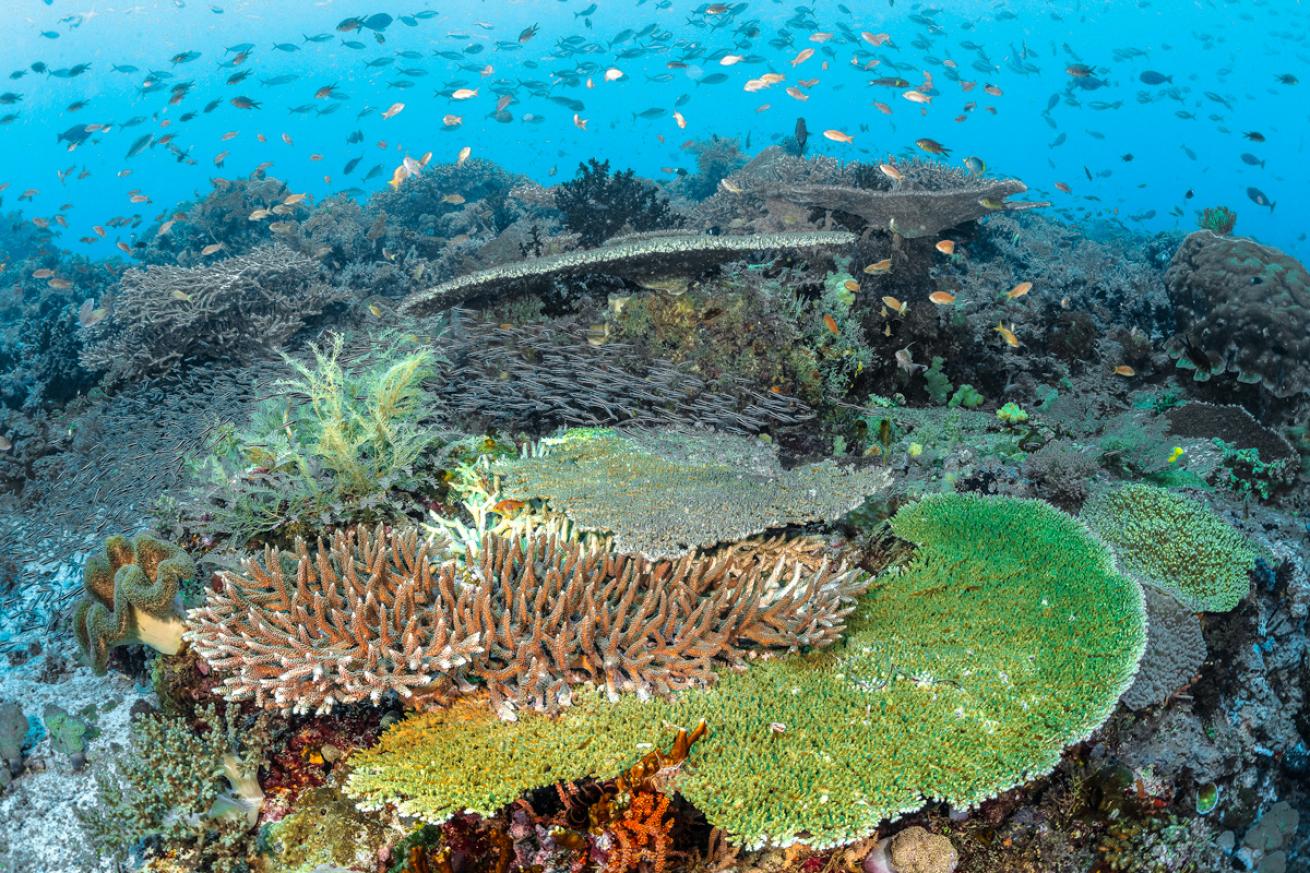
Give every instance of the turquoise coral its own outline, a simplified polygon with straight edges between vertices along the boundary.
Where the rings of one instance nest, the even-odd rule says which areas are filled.
[[[557,718],[531,715],[513,723],[499,722],[482,702],[471,699],[399,722],[372,749],[356,755],[346,791],[368,808],[394,801],[402,813],[438,823],[463,810],[491,815],[526,791],[562,780],[613,776],[668,739],[671,729],[706,722],[711,730],[674,781],[678,790],[737,843],[835,845],[869,835],[881,821],[936,801],[971,806],[1052,769],[1065,746],[1086,736],[1106,719],[1134,674],[1146,640],[1141,588],[1115,572],[1108,552],[1075,520],[1039,501],[950,494],[925,499],[901,510],[892,522],[896,534],[920,544],[908,565],[883,575],[861,601],[844,644],[817,654],[774,659],[722,677],[713,688],[645,702],[629,696],[610,704],[599,691],[579,693],[573,709]]]
[[[73,614],[73,631],[81,650],[97,673],[105,673],[110,648],[139,641],[165,654],[176,654],[180,649],[184,627],[175,607],[179,584],[195,577],[195,565],[180,547],[143,533],[130,540],[120,535],[107,538],[101,551],[88,559],[83,573],[84,593]]]

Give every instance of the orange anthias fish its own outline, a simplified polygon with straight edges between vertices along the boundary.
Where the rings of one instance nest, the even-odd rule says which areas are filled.
[[[1131,377],[1135,376],[1135,370],[1131,366],[1124,364],[1119,364],[1113,368],[1114,375],[1115,374],[1122,377]]]
[[[1033,282],[1020,282],[1006,293],[1006,298],[1012,300],[1017,299],[1027,294],[1033,289]]]
[[[830,129],[823,132],[824,137],[835,142],[846,143],[853,143],[853,137],[840,130]]]
[[[1013,348],[1017,348],[1021,345],[1018,338],[1011,328],[1006,328],[1003,324],[998,322],[998,325],[993,329],[1000,335],[1007,345]]]
[[[929,296],[929,301],[937,305],[952,305],[956,300],[955,295],[945,291],[934,291]]]
[[[881,299],[884,305],[890,310],[900,315],[904,315],[908,308],[908,302],[904,302],[893,296],[883,296]]]
[[[939,252],[945,255],[952,255],[955,251],[955,241],[948,239],[943,239],[935,244],[935,249]]]
[[[892,259],[889,257],[877,262],[871,263],[863,268],[863,272],[870,275],[876,275],[887,274],[891,272],[892,264]]]
[[[839,326],[831,314],[824,313],[823,318],[823,322],[825,326],[832,335],[837,336],[840,334]]]

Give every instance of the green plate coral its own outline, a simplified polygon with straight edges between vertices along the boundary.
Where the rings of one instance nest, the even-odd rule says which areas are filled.
[[[1131,682],[1145,643],[1144,606],[1138,584],[1114,572],[1108,552],[1075,520],[1040,501],[949,494],[931,497],[901,510],[892,522],[896,533],[920,546],[906,567],[884,574],[860,603],[845,643],[822,653],[773,659],[723,677],[713,689],[646,701],[627,696],[612,705],[598,692],[583,693],[562,717],[528,716],[515,723],[502,722],[475,699],[411,718],[391,728],[376,747],[356,756],[347,791],[368,807],[395,801],[403,812],[436,822],[464,810],[490,815],[527,790],[562,780],[614,776],[681,728],[705,720],[711,729],[677,779],[677,788],[738,843],[833,845],[864,837],[882,821],[933,801],[972,805],[1053,768],[1063,749],[1100,725]]]
[[[1242,535],[1198,501],[1156,486],[1133,484],[1096,495],[1083,507],[1082,516],[1091,528],[1113,548],[1123,569],[1174,595],[1185,606],[1193,611],[1227,612],[1236,606],[1249,592],[1249,573],[1258,555]]]

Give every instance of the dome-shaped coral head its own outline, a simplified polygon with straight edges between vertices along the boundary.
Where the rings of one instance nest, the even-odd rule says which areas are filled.
[[[164,654],[175,654],[181,649],[184,624],[176,606],[180,583],[195,577],[195,565],[180,547],[143,533],[130,540],[118,535],[107,538],[101,551],[88,558],[83,573],[84,590],[73,616],[73,630],[79,646],[94,671],[99,674],[106,672],[109,650],[120,645],[143,643]]]

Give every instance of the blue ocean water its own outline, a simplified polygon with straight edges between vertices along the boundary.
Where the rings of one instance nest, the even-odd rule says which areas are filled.
[[[901,0],[703,3],[657,0],[417,3],[394,7],[282,0],[10,1],[0,25],[6,78],[0,84],[0,208],[52,223],[67,248],[109,258],[216,177],[242,177],[262,164],[297,191],[319,197],[346,190],[363,197],[381,188],[405,155],[452,161],[462,148],[543,181],[570,178],[578,161],[599,155],[657,180],[695,165],[684,143],[714,135],[740,138],[753,152],[792,133],[798,117],[806,118],[813,152],[850,160],[919,154],[914,141],[930,137],[950,150],[941,160],[983,159],[989,173],[1018,176],[1062,218],[1091,227],[1106,222],[1146,231],[1193,228],[1200,207],[1225,204],[1239,212],[1238,230],[1303,257],[1310,207],[1298,193],[1308,190],[1306,70],[1310,8],[1288,2],[908,2]],[[762,90],[746,91],[745,83],[772,71],[786,78]],[[927,105],[904,99],[910,88],[932,97]],[[826,139],[823,130],[848,135],[851,142]],[[905,79],[906,85],[870,84],[878,79]]]

